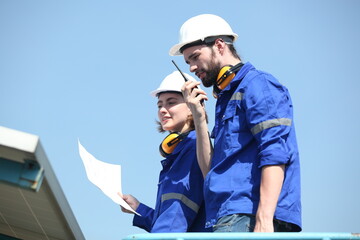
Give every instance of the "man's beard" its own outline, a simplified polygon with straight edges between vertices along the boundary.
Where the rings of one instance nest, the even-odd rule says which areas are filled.
[[[208,66],[208,70],[203,72],[207,73],[204,79],[202,79],[202,84],[203,82],[204,87],[210,87],[216,84],[217,78],[219,73],[221,69],[221,65],[220,67],[218,63],[217,65],[214,60],[215,59],[214,54],[213,52],[212,54],[212,58],[210,63]]]

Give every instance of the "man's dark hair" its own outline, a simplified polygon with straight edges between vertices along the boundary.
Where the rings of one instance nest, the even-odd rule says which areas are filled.
[[[241,59],[236,50],[233,44],[226,44],[229,46],[229,50],[230,50],[233,56],[237,58],[241,61]]]

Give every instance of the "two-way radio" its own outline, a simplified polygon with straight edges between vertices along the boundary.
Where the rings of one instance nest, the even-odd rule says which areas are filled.
[[[172,62],[178,70],[183,77],[185,81],[185,82],[189,81],[185,75],[180,69],[177,65],[173,59]],[[200,100],[201,105],[205,104],[204,103],[204,100],[202,100],[204,99]],[[196,86],[195,88],[197,88]]]

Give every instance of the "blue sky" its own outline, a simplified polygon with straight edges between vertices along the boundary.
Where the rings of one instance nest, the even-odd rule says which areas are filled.
[[[244,61],[249,61],[259,69],[272,73],[289,89],[293,99],[295,120],[301,159],[302,177],[303,232],[360,232],[360,173],[359,141],[360,129],[359,83],[360,29],[360,0],[249,1],[232,0],[226,1],[117,1],[113,0],[97,1],[25,1],[1,0],[0,5],[0,125],[38,135],[69,203],[86,239],[120,239],[128,235],[145,232],[132,226],[132,215],[122,213],[119,207],[88,181],[77,147],[78,138],[89,152],[102,161],[122,165],[123,193],[130,193],[149,206],[154,206],[161,158],[158,152],[158,146],[164,136],[156,131],[156,100],[149,95],[166,75],[175,70],[170,60],[175,60],[183,71],[188,72],[188,68],[181,57],[170,57],[167,52],[178,39],[178,30],[184,21],[197,14],[210,13],[220,15],[229,22],[239,37],[235,45]],[[210,97],[206,105],[212,129],[215,103],[210,89],[206,89]]]

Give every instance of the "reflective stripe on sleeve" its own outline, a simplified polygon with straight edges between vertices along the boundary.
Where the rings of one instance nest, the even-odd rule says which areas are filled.
[[[243,93],[241,92],[237,92],[233,94],[230,100],[242,100],[243,96]]]
[[[179,200],[184,204],[195,212],[197,213],[199,209],[199,205],[198,205],[194,202],[188,198],[184,195],[179,193],[166,193],[168,194],[163,194],[161,197],[161,202],[165,202],[163,201],[174,199]]]
[[[282,125],[287,126],[291,126],[292,120],[287,118],[281,118],[279,119],[273,119],[262,122],[256,125],[252,128],[251,129],[252,134],[255,135],[260,132],[266,129],[271,128],[273,127]]]

